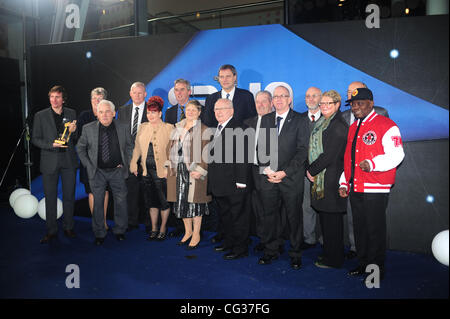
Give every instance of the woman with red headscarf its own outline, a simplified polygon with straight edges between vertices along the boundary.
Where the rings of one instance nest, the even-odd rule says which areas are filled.
[[[162,122],[162,110],[164,102],[162,98],[158,96],[149,97],[147,104],[147,114],[148,122],[141,124],[137,132],[130,170],[133,174],[137,175],[137,161],[141,157],[141,165],[143,170],[142,177],[144,188],[144,197],[145,207],[149,209],[152,226],[152,230],[148,240],[165,240],[167,231],[167,222],[170,210],[167,200],[167,187],[166,185],[167,171],[165,164],[167,160],[166,150],[174,125]],[[161,213],[161,224],[158,231],[159,210]]]

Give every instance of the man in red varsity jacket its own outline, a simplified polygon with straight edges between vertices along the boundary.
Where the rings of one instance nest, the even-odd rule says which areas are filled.
[[[352,276],[362,276],[366,274],[366,266],[373,264],[378,265],[380,272],[381,280],[384,276],[384,268],[386,245],[386,211],[390,190],[395,182],[396,168],[402,161],[405,155],[403,149],[401,136],[398,126],[388,118],[377,114],[374,110],[373,94],[368,88],[358,88],[353,91],[350,99],[346,101],[350,103],[352,112],[357,120],[349,128],[346,150],[344,157],[344,171],[341,176],[339,192],[341,197],[350,196],[350,202],[352,209],[356,247],[359,263],[358,267],[348,273]]]

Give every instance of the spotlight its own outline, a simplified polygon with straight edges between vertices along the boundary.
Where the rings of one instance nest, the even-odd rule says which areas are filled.
[[[92,55],[91,51],[87,51],[86,54],[86,58],[89,59],[93,56]]]
[[[426,198],[426,201],[429,203],[433,203],[434,201],[434,196],[430,195],[429,194]]]
[[[390,52],[390,56],[392,59],[396,59],[399,55],[399,51],[396,49],[392,49]]]

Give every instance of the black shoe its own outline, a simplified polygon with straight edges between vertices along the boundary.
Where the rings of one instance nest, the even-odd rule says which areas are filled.
[[[297,270],[301,268],[301,258],[299,257],[292,257],[291,260],[291,267],[295,270]]]
[[[366,274],[365,269],[365,267],[361,266],[356,267],[358,268],[353,269],[348,272],[348,275],[353,276],[362,276]]]
[[[64,235],[69,238],[75,238],[76,236],[75,232],[71,229],[72,230],[64,230]]]
[[[278,259],[278,256],[276,255],[270,255],[264,254],[264,256],[259,259],[258,264],[263,265],[267,265],[272,263],[272,261]]]
[[[159,233],[158,231],[151,231],[149,237],[146,239],[149,241],[155,240],[157,237]]]
[[[169,237],[178,237],[182,235],[184,231],[183,229],[177,229],[176,227],[176,229],[168,234]]]
[[[187,245],[186,250],[192,250],[198,248],[199,244],[198,242],[195,246]]]
[[[232,260],[241,258],[246,257],[248,256],[248,252],[238,253],[231,252],[226,254],[222,257],[226,260]]]
[[[118,241],[122,241],[126,239],[125,238],[124,234],[116,234],[115,236]]]
[[[214,236],[211,240],[212,243],[218,243],[222,241],[223,240],[223,236],[218,234]]]
[[[103,244],[105,239],[103,236],[103,238],[99,237],[96,237],[94,243],[95,245],[99,246]]]
[[[159,233],[156,238],[156,240],[160,241],[164,241],[166,238],[166,234],[165,232],[163,233]]]
[[[348,260],[353,259],[357,257],[357,253],[354,251],[350,250],[345,256],[345,260],[346,259]]]
[[[217,252],[222,252],[230,249],[222,245],[220,245],[215,247],[214,246],[214,250]]]
[[[45,244],[49,242],[53,239],[57,237],[56,233],[54,234],[46,234],[40,241],[41,244]]]
[[[176,244],[179,246],[187,245],[188,244],[190,239],[192,236],[188,238],[184,241],[180,241]],[[169,235],[170,237],[170,234]]]
[[[308,244],[310,243],[303,242],[300,247],[301,250],[306,250],[314,247],[316,246],[315,242],[314,244]]]
[[[260,252],[264,251],[265,246],[263,245],[265,244],[260,243],[258,244],[254,247],[254,251],[256,252]]]
[[[129,224],[127,230],[127,232],[129,232],[135,229],[137,229],[140,227],[137,225],[133,225]]]
[[[323,262],[322,258],[321,260],[318,259],[314,264],[316,267],[325,269],[334,268],[330,266],[329,266],[324,263]]]

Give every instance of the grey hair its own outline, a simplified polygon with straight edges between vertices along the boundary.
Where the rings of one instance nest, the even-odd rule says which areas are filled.
[[[217,100],[215,104],[216,106],[218,102],[224,102],[229,108],[233,108],[234,110],[234,107],[232,101],[229,99],[223,98],[221,98]]]
[[[107,97],[107,91],[102,87],[96,87],[98,88],[94,88],[91,92],[91,98],[94,95],[102,95],[103,99],[106,99]]]
[[[202,112],[202,107],[201,103],[197,100],[193,99],[194,100],[189,100],[186,105],[187,108],[187,105],[192,105],[196,107],[198,111]]]
[[[111,101],[104,99],[100,101],[97,106],[97,111],[98,111],[101,104],[106,104],[110,106],[112,112],[115,112],[115,106]]]
[[[145,84],[142,82],[134,82],[131,86],[130,90],[131,90],[136,87],[140,87],[139,86],[144,88],[145,90]]]
[[[185,85],[187,90],[189,90],[187,91],[191,90],[191,86],[189,81],[185,79],[179,78],[181,79],[178,79],[174,81],[174,85],[179,84],[177,83],[181,83]]]
[[[269,91],[265,90],[260,90],[262,91],[258,91],[255,96],[255,100],[259,95],[266,95],[271,103],[272,99],[272,95]]]

